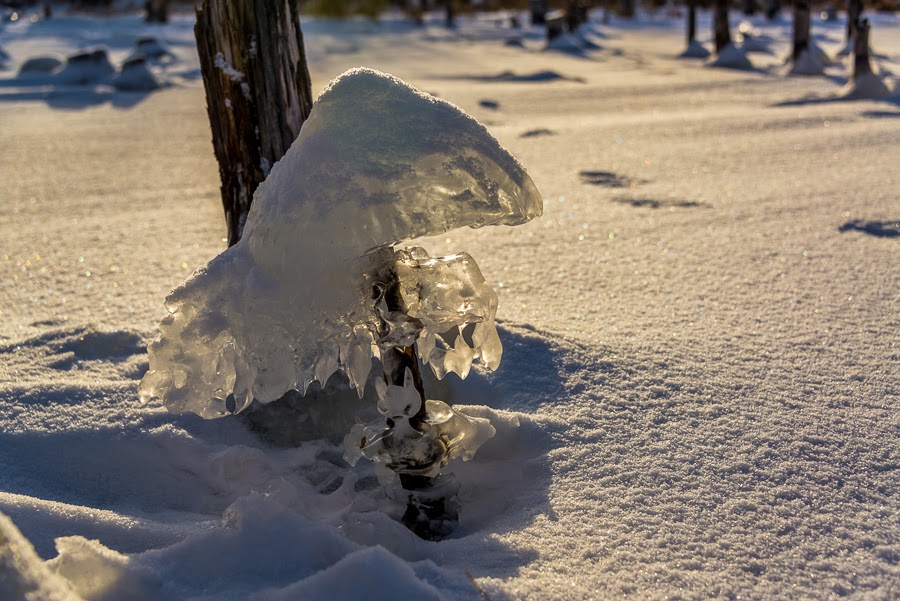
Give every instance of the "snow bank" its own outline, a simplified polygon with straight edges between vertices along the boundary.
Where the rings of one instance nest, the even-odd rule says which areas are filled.
[[[241,241],[217,257],[170,295],[166,302],[170,315],[160,324],[161,336],[149,347],[151,369],[141,383],[142,399],[162,398],[173,412],[193,411],[209,418],[243,410],[254,399],[273,402],[291,388],[304,392],[312,381],[324,382],[341,367],[361,396],[374,357],[380,356],[373,334],[381,322],[393,319],[376,306],[379,271],[392,262],[391,244],[464,226],[513,225],[526,222],[542,212],[542,198],[521,165],[477,122],[453,105],[422,93],[390,75],[358,68],[338,77],[319,97],[297,140],[256,192]],[[427,299],[406,298],[434,318],[435,327],[477,322],[467,357],[483,359],[490,366],[500,359],[493,322],[497,299],[461,286],[470,297],[431,305]],[[410,257],[412,271],[421,276],[428,269],[437,269],[436,276],[460,278],[484,290],[484,280],[471,258],[439,260],[416,254]],[[438,330],[424,330],[423,359],[453,357],[436,349]]]

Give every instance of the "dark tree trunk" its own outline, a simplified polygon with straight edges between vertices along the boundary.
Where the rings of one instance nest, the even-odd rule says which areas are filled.
[[[774,20],[778,15],[781,9],[781,4],[780,0],[769,0],[766,9],[766,16],[769,21]]]
[[[748,16],[752,16],[756,14],[758,8],[757,5],[756,0],[743,0],[743,11],[744,15]]]
[[[146,0],[145,5],[145,22],[150,23],[168,23],[168,0]]]
[[[792,59],[796,63],[802,53],[809,49],[810,31],[810,13],[809,0],[794,0],[793,46]]]
[[[847,18],[846,41],[847,45],[852,44],[856,33],[857,23],[861,17],[863,10],[863,0],[848,0],[847,9]]]
[[[541,25],[545,24],[545,16],[547,12],[547,0],[531,0],[530,6],[531,8],[531,21],[532,25]]]
[[[545,21],[548,43],[560,36],[565,32],[566,22],[563,12],[558,10],[554,10],[545,16]]]
[[[715,0],[713,25],[714,33],[715,48],[717,53],[721,52],[731,41],[729,22],[729,4],[727,0]]]
[[[572,32],[576,31],[581,25],[587,22],[587,6],[584,0],[568,0],[566,17],[568,30]]]
[[[696,4],[694,0],[689,0],[687,15],[687,42],[689,47],[695,40],[696,36]]]
[[[872,73],[869,56],[870,52],[869,47],[869,35],[870,27],[868,19],[860,19],[857,23],[854,40],[854,70],[853,75],[854,81],[858,81],[862,76]]]
[[[620,0],[619,5],[619,12],[620,16],[627,18],[633,18],[635,14],[635,4],[634,0]]]
[[[205,0],[198,10],[195,29],[215,153],[219,167],[229,246],[239,241],[255,189],[265,179],[272,165],[282,157],[296,138],[312,106],[312,94],[296,3],[292,0]]]
[[[418,0],[406,0],[405,5],[406,11],[407,13],[417,26],[424,26],[424,8],[422,3]]]
[[[451,28],[455,27],[455,13],[454,0],[445,0],[445,23],[446,27]]]

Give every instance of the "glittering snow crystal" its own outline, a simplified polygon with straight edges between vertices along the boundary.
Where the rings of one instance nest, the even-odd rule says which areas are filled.
[[[494,369],[502,352],[494,324],[497,299],[470,255],[430,258],[421,248],[394,249],[398,243],[464,226],[514,225],[526,222],[542,213],[542,199],[523,167],[480,124],[453,105],[420,92],[394,77],[358,68],[338,77],[321,95],[293,145],[257,190],[240,241],[217,257],[170,294],[166,301],[169,314],[160,325],[160,337],[150,345],[150,368],[140,385],[142,399],[161,398],[170,410],[215,417],[242,410],[254,399],[269,403],[293,388],[304,392],[313,380],[323,383],[340,368],[361,395],[374,359],[385,346],[418,341],[420,357],[440,376],[452,371],[464,377],[475,360]],[[407,312],[391,311],[384,296],[399,293]],[[399,290],[387,290],[387,282],[399,280]]]

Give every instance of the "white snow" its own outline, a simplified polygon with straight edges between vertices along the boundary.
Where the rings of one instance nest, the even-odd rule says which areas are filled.
[[[168,413],[161,403],[139,404],[137,390],[166,293],[224,249],[219,181],[188,17],[151,29],[136,15],[106,19],[61,14],[46,22],[21,19],[0,32],[11,62],[0,83],[0,172],[4,201],[0,229],[0,505],[25,538],[1,520],[3,581],[38,589],[33,598],[186,600],[415,598],[522,599],[894,598],[900,571],[900,451],[897,446],[900,337],[896,160],[900,130],[896,97],[832,102],[851,75],[845,63],[829,67],[829,78],[773,78],[790,46],[790,22],[755,21],[776,55],[754,55],[755,72],[708,69],[673,56],[684,47],[683,21],[647,16],[602,27],[604,48],[579,58],[545,51],[539,30],[522,30],[523,48],[504,46],[509,30],[461,15],[456,33],[445,34],[435,13],[423,31],[398,20],[303,21],[315,90],[360,63],[391,73],[472,113],[528,168],[545,199],[544,217],[514,228],[459,229],[418,242],[434,257],[468,251],[498,294],[497,318],[505,355],[499,369],[427,382],[430,394],[497,428],[471,461],[452,466],[460,487],[460,530],[439,544],[420,541],[397,521],[403,506],[379,486],[371,462],[347,467],[339,440],[357,411],[375,410],[375,395],[331,409],[327,397],[268,404],[219,421]],[[82,90],[19,88],[13,75],[29,56],[69,55],[84,46],[106,45],[116,66],[147,32],[157,36],[179,57],[171,85],[131,105],[122,92],[95,103]],[[900,18],[873,13],[874,67],[899,62]],[[828,53],[843,45],[842,18],[813,26]],[[566,79],[500,82],[497,73],[565,73]],[[697,28],[708,45],[709,15],[703,11]],[[497,111],[480,107],[483,98],[497,101]]]

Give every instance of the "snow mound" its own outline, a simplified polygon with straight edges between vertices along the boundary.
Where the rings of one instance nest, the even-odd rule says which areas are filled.
[[[113,80],[113,86],[117,89],[125,91],[149,91],[157,89],[161,86],[148,67],[146,58],[140,56],[127,59],[123,64],[121,71]]]
[[[542,198],[522,166],[480,124],[453,105],[423,93],[387,74],[356,68],[335,79],[319,97],[297,140],[258,188],[240,242],[217,257],[169,295],[165,304],[170,314],[160,323],[160,338],[149,346],[150,370],[141,382],[141,400],[162,398],[170,410],[216,417],[243,410],[254,398],[269,403],[293,388],[303,393],[313,380],[324,384],[340,367],[361,395],[374,358],[381,357],[376,341],[421,340],[420,356],[437,371],[468,371],[463,362],[479,359],[490,367],[499,362],[500,347],[493,320],[497,300],[469,255],[432,259],[419,249],[395,252],[392,245],[421,236],[440,234],[461,226],[517,225],[542,214]],[[401,291],[413,321],[391,313],[383,300],[390,270],[401,275]]]
[[[77,85],[100,83],[109,79],[115,71],[109,60],[106,49],[101,48],[75,54],[68,57],[65,66],[56,75],[56,79],[61,83]]]
[[[839,93],[840,97],[848,99],[879,99],[891,97],[893,93],[884,80],[874,73],[867,73],[858,78],[849,82]]]
[[[726,47],[714,57],[707,65],[713,67],[743,70],[752,70],[753,66],[743,50],[730,42]]]
[[[747,34],[739,34],[737,37],[741,49],[746,53],[772,54],[772,52],[769,41],[753,35]]]
[[[158,61],[173,57],[172,53],[156,38],[152,36],[142,36],[137,39],[135,45],[135,55],[140,54],[152,61]]]
[[[801,52],[797,60],[793,62],[788,74],[793,75],[812,76],[824,74],[824,65],[817,59],[815,54],[810,48]]]
[[[547,43],[546,49],[572,54],[583,54],[587,48],[584,43],[583,39],[570,33],[564,33],[559,35]]]
[[[48,569],[30,544],[6,515],[0,513],[0,599],[9,600],[46,601],[80,601],[79,597],[74,593],[66,581]]]
[[[21,66],[18,73],[18,77],[25,77],[39,75],[48,75],[63,65],[62,61],[56,57],[50,56],[40,56],[27,59]]]
[[[688,45],[688,46],[679,56],[679,58],[697,58],[704,59],[710,57],[710,52],[703,44],[696,40],[692,40]]]

